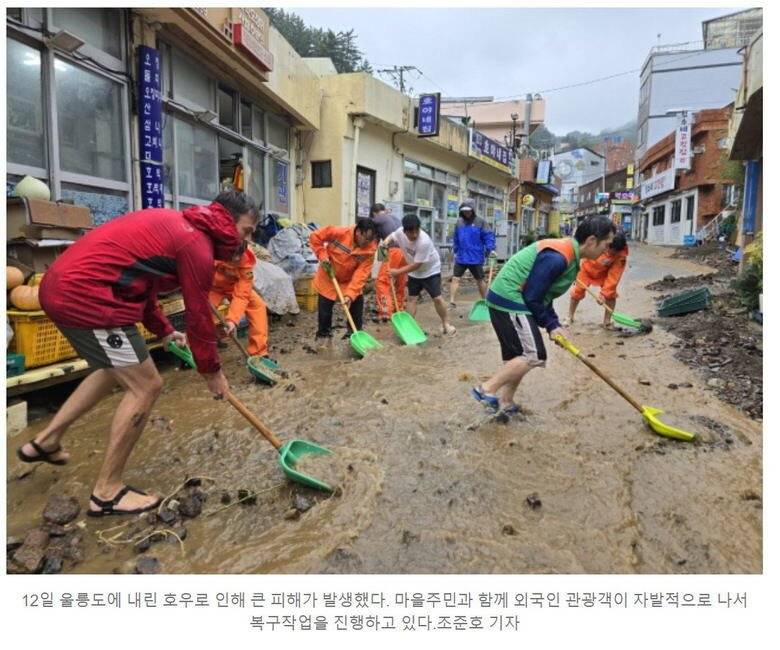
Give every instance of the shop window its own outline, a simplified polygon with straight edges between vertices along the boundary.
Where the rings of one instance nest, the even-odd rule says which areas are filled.
[[[311,163],[312,171],[312,188],[325,188],[332,187],[331,160],[325,161],[314,161]]]
[[[413,204],[417,202],[416,201],[414,186],[414,179],[405,176],[404,181],[404,202]]]
[[[264,114],[260,109],[253,105],[252,110],[252,139],[256,142],[263,142],[265,139]]]
[[[249,147],[246,164],[244,165],[245,183],[245,190],[249,195],[261,208],[265,205],[264,182],[264,156],[259,152]]]
[[[241,132],[242,136],[250,140],[253,138],[252,130],[253,126],[252,117],[252,105],[248,102],[242,101],[240,110],[241,126]]]
[[[432,183],[425,181],[417,180],[415,183],[415,192],[416,204],[430,208],[432,199],[431,196]]]
[[[460,184],[460,180],[458,175],[447,173],[447,182],[449,186],[455,189],[459,189]]]
[[[39,51],[13,40],[8,39],[7,47],[7,161],[43,169],[47,168],[46,157],[42,89],[41,55]]]
[[[447,181],[447,173],[443,171],[437,169],[435,170],[434,171],[434,179],[438,182],[442,183],[446,183]]]
[[[214,98],[213,83],[209,77],[202,72],[202,65],[197,64],[174,49],[171,57],[173,80],[173,96],[176,101],[201,110],[214,110]]]
[[[439,217],[444,218],[447,214],[447,208],[445,192],[445,186],[437,184],[433,186],[433,207],[439,212]]]
[[[429,166],[421,164],[419,166],[419,174],[430,178],[433,178],[433,168]]]
[[[164,194],[167,196],[175,194],[173,186],[174,180],[174,148],[173,144],[174,136],[174,132],[173,128],[174,118],[169,114],[163,112],[163,138],[164,150],[163,173]]]
[[[190,197],[205,200],[212,200],[218,194],[218,150],[217,135],[208,129],[180,120],[175,121],[176,170],[179,196]]]
[[[244,190],[244,181],[242,161],[244,151],[242,146],[234,141],[220,136],[218,139],[219,165],[220,191],[233,188],[239,190]]]
[[[686,221],[692,221],[694,216],[695,199],[693,195],[686,198]]]
[[[671,203],[671,223],[679,223],[681,220],[682,200],[676,200]]]
[[[122,60],[121,14],[119,10],[103,8],[53,8],[52,13],[52,22],[55,30],[64,29],[83,39],[88,44],[117,59]]]
[[[88,207],[91,213],[93,224],[97,226],[107,222],[130,211],[127,193],[119,191],[108,190],[62,182],[61,191],[61,198],[73,200],[75,204]]]
[[[652,226],[664,226],[665,221],[666,204],[654,207],[652,211]]]
[[[8,17],[18,22],[22,22],[22,8],[7,8],[6,11]]]
[[[272,145],[280,149],[287,151],[289,148],[289,128],[287,124],[275,118],[269,116],[268,123],[268,142]]]
[[[55,59],[55,82],[57,97],[57,122],[59,134],[60,164],[63,170],[75,173],[120,181],[126,181],[125,148],[125,135],[122,103],[122,88],[120,84],[59,59]]]
[[[220,125],[233,131],[237,131],[236,118],[236,93],[232,90],[219,84],[217,93],[219,122]]]
[[[419,168],[419,164],[415,161],[408,159],[404,159],[404,168],[406,172],[417,173]]]
[[[271,211],[287,215],[290,211],[289,182],[289,164],[281,160],[272,160],[271,165],[271,192],[270,203]]]

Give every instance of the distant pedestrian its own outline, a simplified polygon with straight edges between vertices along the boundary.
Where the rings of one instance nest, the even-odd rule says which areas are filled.
[[[473,200],[468,199],[459,206],[459,216],[453,235],[453,252],[455,261],[450,290],[450,306],[455,308],[460,279],[468,270],[477,283],[481,298],[485,298],[487,287],[484,278],[484,266],[487,255],[495,258],[495,236],[492,229],[484,218],[476,214]]]

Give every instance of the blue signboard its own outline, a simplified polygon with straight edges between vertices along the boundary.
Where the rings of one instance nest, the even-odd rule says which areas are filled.
[[[504,167],[509,168],[512,161],[512,154],[511,150],[501,145],[480,132],[476,130],[472,130],[471,143],[471,154],[477,157],[500,164]]]
[[[139,46],[138,91],[138,113],[142,208],[164,207],[164,196],[162,171],[163,155],[163,140],[160,55],[156,49],[146,46]]]
[[[433,94],[425,94],[420,96],[418,112],[418,137],[430,137],[437,136],[439,132],[440,112],[440,92]]]

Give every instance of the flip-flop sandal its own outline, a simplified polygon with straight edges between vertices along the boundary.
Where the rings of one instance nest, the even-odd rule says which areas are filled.
[[[494,410],[498,410],[499,404],[498,396],[490,395],[482,391],[481,387],[476,386],[472,388],[470,392],[473,398],[482,403],[488,406]]]
[[[143,513],[154,509],[158,507],[162,500],[158,498],[155,503],[143,508],[138,508],[130,510],[120,510],[114,509],[128,492],[133,492],[141,495],[148,496],[146,492],[127,485],[120,489],[113,499],[109,500],[102,500],[98,498],[92,493],[89,500],[102,509],[98,511],[88,509],[87,515],[91,517],[101,517],[115,515],[131,515]]]
[[[62,451],[61,445],[57,445],[55,449],[47,451],[45,450],[33,440],[29,440],[29,444],[33,447],[37,454],[36,456],[29,456],[22,451],[22,447],[18,448],[16,453],[18,458],[23,462],[28,463],[44,462],[50,464],[60,466],[66,465],[68,461],[64,459],[55,460],[51,458],[52,455]]]

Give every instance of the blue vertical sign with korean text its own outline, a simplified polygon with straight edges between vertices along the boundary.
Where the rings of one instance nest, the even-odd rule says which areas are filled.
[[[164,207],[163,172],[163,139],[160,54],[156,49],[146,46],[138,46],[139,59],[138,80],[138,111],[140,166],[142,209]]]
[[[426,94],[420,95],[418,111],[418,137],[433,137],[439,134],[441,95],[439,92],[434,94]]]

